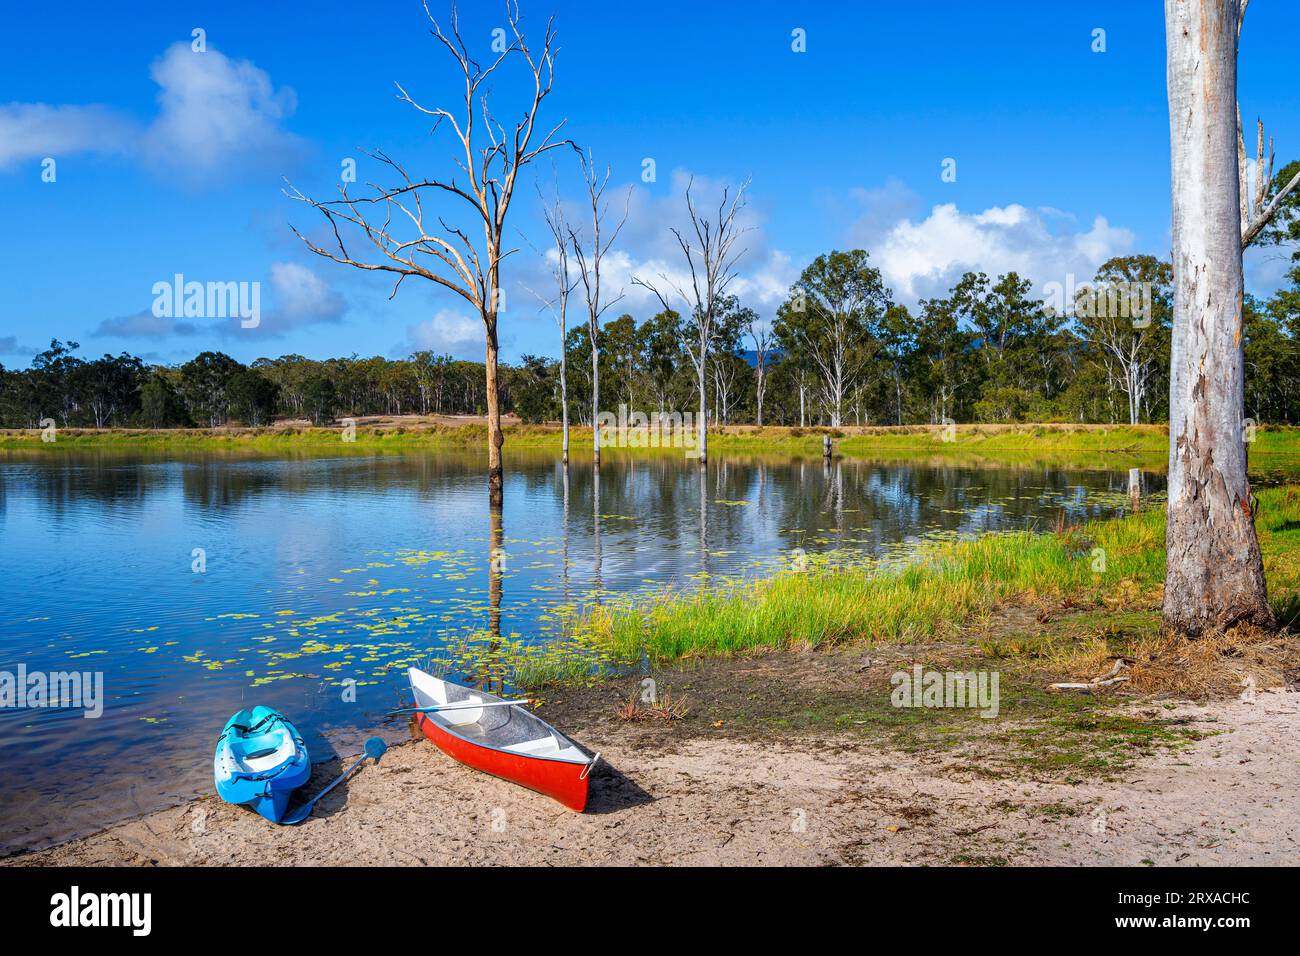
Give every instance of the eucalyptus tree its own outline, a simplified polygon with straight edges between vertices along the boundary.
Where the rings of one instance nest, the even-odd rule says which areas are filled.
[[[737,399],[736,394],[737,380],[743,367],[748,368],[739,355],[744,329],[758,320],[754,310],[740,306],[737,297],[731,296],[721,306],[718,318],[713,324],[709,363],[714,392],[714,420],[717,425],[727,424]]]
[[[333,246],[329,249],[293,230],[316,255],[363,270],[384,272],[397,277],[389,297],[394,297],[406,278],[415,276],[459,295],[481,318],[484,329],[489,501],[499,508],[503,499],[501,397],[498,376],[498,320],[503,307],[501,264],[514,251],[505,244],[506,222],[520,171],[545,152],[573,144],[557,137],[564,120],[549,128],[537,125],[542,107],[553,88],[556,33],[548,20],[538,49],[525,40],[517,5],[507,4],[508,44],[484,65],[473,57],[462,35],[457,10],[453,5],[448,35],[425,7],[434,39],[452,56],[464,84],[455,110],[421,105],[398,83],[398,99],[435,120],[433,130],[448,126],[456,138],[456,173],[413,178],[404,166],[379,150],[365,152],[395,178],[394,186],[367,185],[374,194],[352,196],[345,181],[339,186],[340,199],[319,202],[291,186],[288,195],[323,214]],[[523,109],[509,130],[497,120],[489,104],[488,83],[505,64],[520,61],[524,64]],[[460,202],[469,213],[469,224],[454,226],[438,208],[440,198]],[[343,231],[358,233],[370,258],[352,254],[344,241]],[[481,228],[483,234],[477,244],[469,234]]]
[[[894,424],[902,426],[904,419],[904,381],[909,360],[916,350],[916,325],[907,307],[899,303],[887,308],[876,331],[876,336],[880,343],[882,357],[887,364],[893,392]]]
[[[640,361],[646,386],[660,414],[666,412],[677,391],[678,373],[684,358],[682,344],[682,318],[673,310],[664,310],[655,314],[637,329],[640,348]]]
[[[116,357],[106,354],[102,358],[86,362],[77,368],[76,385],[79,398],[90,412],[95,428],[101,428],[134,414],[140,407],[140,390],[147,377],[146,367],[140,358],[123,353]]]
[[[779,308],[777,322],[785,339],[798,341],[819,372],[823,397],[832,428],[842,425],[844,404],[879,347],[873,333],[891,306],[891,298],[878,269],[869,265],[867,253],[862,249],[820,255],[806,268],[792,287],[790,299]]]
[[[1273,625],[1254,519],[1244,439],[1243,273],[1242,252],[1268,225],[1300,176],[1275,193],[1267,183],[1251,191],[1236,106],[1238,39],[1245,7],[1239,0],[1166,0],[1167,82],[1170,120],[1174,294],[1170,384],[1170,439],[1166,545],[1167,557],[1163,615],[1168,627],[1190,637],[1242,623]],[[1269,171],[1255,163],[1257,182]]]
[[[755,384],[756,426],[763,427],[763,410],[767,381],[767,359],[775,342],[770,324],[763,322],[751,309],[746,327],[746,331],[754,345],[755,359]]]
[[[1126,397],[1129,424],[1138,424],[1149,405],[1149,391],[1168,355],[1168,339],[1172,308],[1172,266],[1150,255],[1111,258],[1099,268],[1092,284],[1081,289],[1074,308],[1079,328],[1108,377]]]
[[[193,418],[215,428],[225,423],[229,417],[231,404],[230,387],[236,375],[244,368],[241,363],[221,352],[205,351],[179,368],[180,390]]]
[[[964,417],[971,391],[980,378],[979,360],[973,348],[974,334],[960,326],[955,305],[947,298],[921,300],[914,326],[917,360],[920,367],[918,378],[929,398],[929,419],[932,424],[946,424]]]

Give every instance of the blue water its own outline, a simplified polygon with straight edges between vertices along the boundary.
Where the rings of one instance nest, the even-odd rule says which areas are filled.
[[[524,641],[553,639],[561,611],[592,602],[750,575],[789,561],[793,549],[892,555],[925,538],[1052,524],[1063,509],[1071,520],[1117,512],[1126,501],[1127,473],[1034,467],[988,468],[836,462],[714,458],[706,468],[670,455],[630,460],[609,456],[597,480],[589,464],[575,462],[566,473],[548,456],[509,458],[499,538],[492,532],[480,455],[459,453],[278,459],[214,454],[155,458],[114,454],[12,453],[0,459],[0,670],[102,672],[106,711],[96,720],[76,710],[0,708],[0,852],[64,839],[210,789],[212,745],[226,718],[242,707],[264,702],[284,710],[306,734],[315,760],[358,749],[358,740],[380,728],[393,739],[406,732],[379,717],[404,697],[406,666],[438,658],[447,642],[484,631]],[[1164,487],[1161,476],[1145,476],[1148,492]]]

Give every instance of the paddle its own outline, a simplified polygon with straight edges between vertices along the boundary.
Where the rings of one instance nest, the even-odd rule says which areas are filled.
[[[365,742],[363,755],[347,770],[325,788],[318,795],[286,817],[280,822],[284,825],[295,825],[302,822],[309,817],[316,803],[347,777],[368,758],[378,761],[387,750],[387,746],[380,737],[371,737]]]
[[[393,711],[384,716],[393,716],[410,713],[423,713],[502,706],[511,706],[535,703],[532,699],[523,699],[519,700],[506,700],[491,702],[463,702],[419,708],[406,708]]]

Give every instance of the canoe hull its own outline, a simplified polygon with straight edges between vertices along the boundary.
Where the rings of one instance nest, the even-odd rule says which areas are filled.
[[[417,724],[426,737],[450,757],[473,768],[520,785],[550,797],[575,812],[583,812],[587,803],[590,765],[523,755],[479,745],[450,733],[434,720],[423,714],[416,714]]]

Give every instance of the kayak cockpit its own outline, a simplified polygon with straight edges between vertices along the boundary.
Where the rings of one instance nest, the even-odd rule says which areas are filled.
[[[290,761],[297,755],[297,746],[292,736],[280,726],[272,731],[254,736],[234,739],[229,742],[229,753],[237,770],[250,773],[260,773]]]

